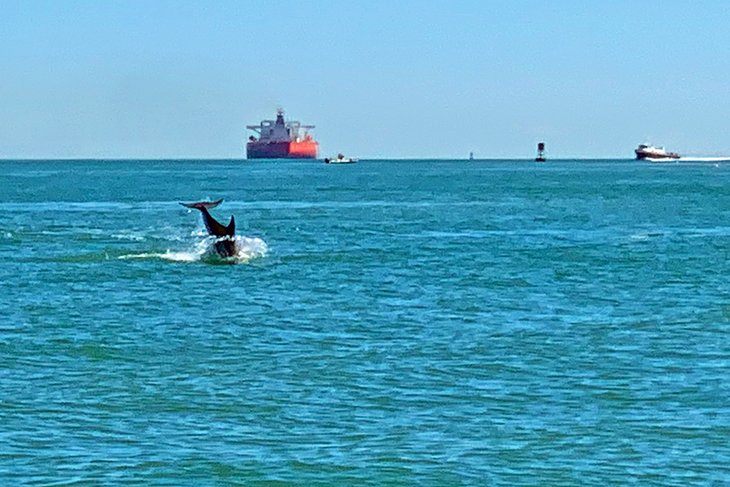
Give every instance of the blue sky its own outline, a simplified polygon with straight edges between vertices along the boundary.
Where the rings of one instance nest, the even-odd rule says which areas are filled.
[[[245,126],[271,117],[280,105],[289,116],[314,125],[323,156],[340,152],[364,158],[461,158],[473,151],[476,157],[533,157],[536,141],[545,140],[551,157],[630,157],[636,144],[648,141],[680,152],[713,155],[730,154],[730,5],[723,1],[428,1],[198,1],[25,1],[1,0],[0,5],[0,158],[87,158],[244,157]]]

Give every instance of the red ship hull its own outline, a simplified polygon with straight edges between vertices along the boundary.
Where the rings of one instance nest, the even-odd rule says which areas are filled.
[[[637,160],[652,159],[663,159],[672,160],[679,159],[682,157],[678,154],[674,153],[659,154],[651,153],[647,153],[636,150],[635,152]]]
[[[248,159],[316,159],[318,152],[318,143],[312,139],[300,141],[278,141],[274,142],[258,141],[252,141],[247,143],[246,147]]]

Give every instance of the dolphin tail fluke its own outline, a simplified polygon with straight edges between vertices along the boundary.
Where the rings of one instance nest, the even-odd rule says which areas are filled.
[[[217,207],[224,199],[220,199],[216,201],[206,202],[206,201],[190,203],[179,203],[188,208],[200,210],[203,220],[203,222],[208,232],[208,234],[217,237],[233,237],[235,233],[235,220],[232,215],[230,222],[226,227],[219,222],[209,213],[208,209]]]
[[[183,206],[189,208],[201,210],[204,209],[209,209],[217,207],[224,199],[218,199],[220,200],[210,202],[200,201],[202,202],[186,203],[179,203]]]

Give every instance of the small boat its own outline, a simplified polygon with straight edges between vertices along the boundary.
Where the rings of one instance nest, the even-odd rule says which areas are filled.
[[[357,162],[357,159],[345,157],[344,155],[340,153],[334,158],[325,158],[324,161],[327,164],[348,164]]]
[[[669,160],[678,160],[681,156],[676,153],[667,151],[662,147],[657,147],[646,144],[641,144],[635,150],[636,160],[647,160],[653,162],[661,162]]]

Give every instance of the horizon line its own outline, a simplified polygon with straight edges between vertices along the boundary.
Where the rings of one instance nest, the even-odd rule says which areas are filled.
[[[0,161],[4,162],[11,161],[27,161],[31,162],[50,161],[64,161],[68,162],[77,161],[179,161],[217,161],[266,162],[280,161],[303,162],[321,161],[325,158],[304,159],[288,158],[254,159],[227,157],[4,157],[0,156]],[[478,157],[472,158],[438,157],[363,157],[358,161],[523,161],[536,162],[534,157]],[[545,161],[590,161],[613,160],[638,160],[633,157],[619,157],[598,156],[594,157],[548,157]]]

